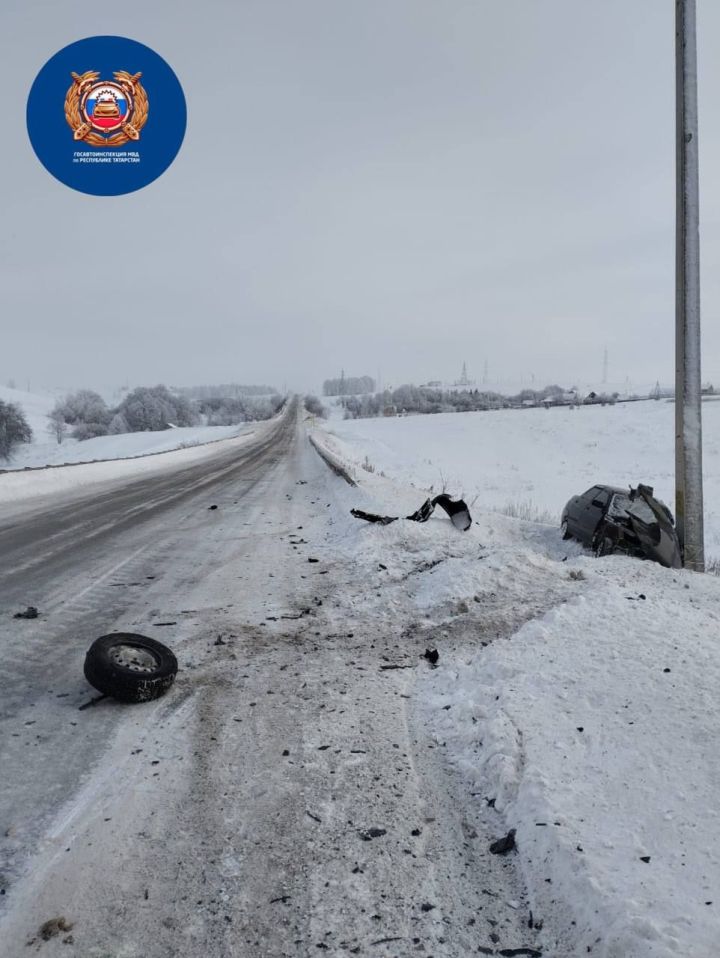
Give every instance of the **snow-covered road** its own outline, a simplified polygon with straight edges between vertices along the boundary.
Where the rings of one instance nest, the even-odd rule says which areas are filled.
[[[2,728],[0,953],[6,958],[30,954],[125,958],[343,954],[455,956],[540,946],[513,859],[490,855],[487,848],[501,829],[501,818],[453,772],[425,705],[433,673],[421,654],[441,639],[432,622],[408,617],[407,594],[421,610],[426,554],[410,532],[386,530],[373,542],[347,511],[369,499],[331,474],[308,444],[302,427],[289,415],[272,438],[206,465],[207,485],[187,471],[153,479],[50,517],[33,509],[0,532],[15,569],[4,566]],[[96,635],[119,630],[144,632],[171,644],[181,664],[177,680],[165,699],[126,707],[107,700],[79,713],[92,693],[82,678],[83,654]],[[432,520],[422,532],[441,553],[466,548],[450,524]],[[500,603],[482,611],[487,640],[509,624]],[[469,618],[444,630],[442,651],[466,639]],[[37,934],[43,923],[62,916],[71,928],[44,942]],[[378,551],[396,548],[387,589],[378,575]],[[12,620],[11,613],[26,603],[41,609],[38,620]],[[556,599],[540,569],[537,602]],[[530,604],[511,613],[516,625],[541,609]]]

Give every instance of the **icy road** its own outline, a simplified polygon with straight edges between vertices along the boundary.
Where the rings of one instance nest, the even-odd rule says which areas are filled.
[[[330,472],[308,443],[301,417],[292,405],[286,415],[244,445],[185,468],[162,472],[70,500],[20,505],[0,524],[2,645],[0,827],[0,956],[9,958],[35,954],[111,958],[207,958],[316,955],[439,956],[536,954],[538,935],[511,857],[491,855],[487,847],[499,835],[491,807],[462,789],[422,711],[427,633],[396,616],[366,618],[363,605],[370,586],[349,552],[348,486]],[[93,694],[81,675],[85,649],[101,633],[138,631],[167,642],[177,653],[181,671],[166,698],[129,707],[107,700],[79,712]],[[37,620],[13,620],[12,613],[31,604],[41,611]]]

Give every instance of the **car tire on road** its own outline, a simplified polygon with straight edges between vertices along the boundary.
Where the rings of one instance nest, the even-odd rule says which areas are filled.
[[[568,530],[568,524],[567,519],[563,519],[561,523],[561,534],[563,540],[568,540],[572,538],[572,537]]]
[[[124,702],[133,703],[146,702],[162,696],[172,684],[178,669],[177,659],[171,650],[156,640],[139,634],[118,632],[100,637],[91,646],[86,655],[84,666],[84,673],[87,681],[102,693]]]

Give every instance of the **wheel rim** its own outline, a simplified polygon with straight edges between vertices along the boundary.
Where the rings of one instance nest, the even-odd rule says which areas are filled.
[[[561,526],[561,533],[563,536],[567,534],[567,521],[566,519],[562,521]]]
[[[111,649],[109,655],[115,664],[131,671],[147,673],[156,671],[159,665],[159,660],[150,650],[127,644],[118,644]]]

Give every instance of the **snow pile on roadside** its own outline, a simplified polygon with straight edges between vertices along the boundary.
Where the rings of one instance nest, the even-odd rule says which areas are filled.
[[[183,427],[153,432],[141,432],[104,436],[81,441],[67,437],[60,445],[55,441],[38,441],[17,447],[10,462],[0,461],[0,469],[14,471],[32,468],[146,456],[228,439],[252,429],[255,424],[247,424],[218,427]]]
[[[556,929],[565,920],[567,936],[602,958],[717,954],[720,871],[720,813],[716,807],[720,775],[717,758],[717,730],[720,725],[718,621],[720,617],[720,584],[714,578],[673,571],[615,556],[601,561],[581,560],[580,569],[592,566],[590,589],[513,634],[433,675],[433,709],[438,734],[472,783],[504,815],[507,826],[517,828],[517,840],[536,915],[553,917]]]
[[[344,546],[352,555],[356,575],[367,584],[362,607],[382,627],[428,628],[440,652],[440,666],[423,678],[417,694],[428,723],[478,802],[493,801],[498,813],[498,835],[517,828],[518,861],[524,872],[535,919],[545,923],[542,934],[548,954],[590,954],[604,958],[714,958],[720,919],[720,812],[717,807],[720,772],[716,740],[720,719],[720,582],[716,577],[673,570],[621,556],[594,559],[575,542],[563,542],[555,528],[485,512],[474,509],[472,530],[459,534],[447,520],[349,528]],[[346,502],[401,516],[419,505],[423,491],[360,471],[360,489],[345,489]]]
[[[84,492],[87,486],[116,481],[125,481],[168,469],[181,468],[243,445],[277,421],[271,420],[267,422],[253,424],[253,429],[233,438],[135,458],[119,458],[110,460],[27,471],[15,470],[0,474],[0,504],[38,499],[42,497]]]

